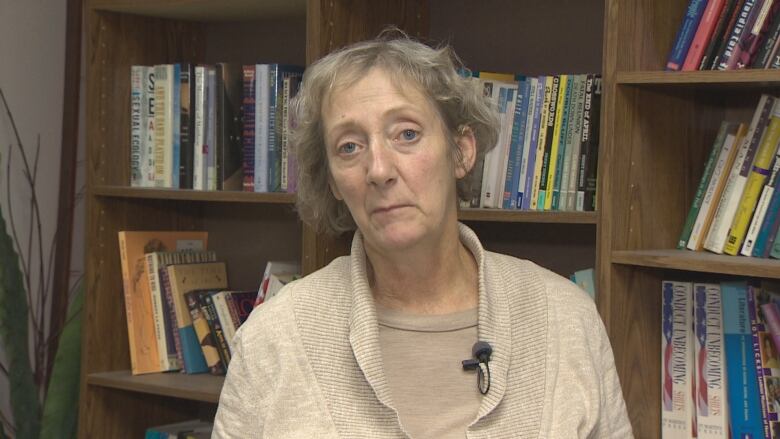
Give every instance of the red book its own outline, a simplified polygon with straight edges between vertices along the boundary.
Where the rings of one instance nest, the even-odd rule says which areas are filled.
[[[682,71],[693,71],[698,69],[705,51],[711,38],[716,25],[725,4],[725,0],[709,0],[702,17],[684,62]]]

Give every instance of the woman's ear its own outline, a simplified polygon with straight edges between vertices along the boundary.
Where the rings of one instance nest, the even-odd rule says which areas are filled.
[[[474,165],[476,160],[477,150],[476,139],[473,130],[467,126],[463,125],[459,127],[455,140],[460,153],[460,162],[456,163],[455,174],[457,179],[460,179],[464,177],[470,172]]]

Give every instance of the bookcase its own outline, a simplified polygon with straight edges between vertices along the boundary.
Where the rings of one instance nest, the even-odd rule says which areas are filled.
[[[552,0],[547,2],[443,0],[87,0],[85,5],[87,60],[87,294],[83,334],[79,437],[141,437],[146,427],[196,417],[213,417],[223,378],[175,373],[131,376],[117,234],[121,230],[208,230],[210,246],[227,265],[231,288],[254,288],[268,259],[299,259],[307,274],[348,250],[349,237],[333,239],[317,235],[298,221],[293,209],[294,195],[130,188],[129,183],[129,127],[130,65],[178,62],[209,63],[224,61],[246,64],[269,62],[305,64],[345,44],[372,36],[391,23],[422,39],[450,42],[471,69],[532,74],[601,72],[604,78],[597,212],[530,212],[464,209],[459,217],[474,228],[488,249],[529,258],[562,274],[596,266],[599,311],[607,327],[636,438],[660,437],[660,280],[688,276],[747,276],[780,278],[780,261],[721,256],[673,250],[703,169],[706,153],[723,118],[749,119],[761,92],[780,93],[780,71],[749,71],[670,73],[661,71],[688,1],[684,0]]]

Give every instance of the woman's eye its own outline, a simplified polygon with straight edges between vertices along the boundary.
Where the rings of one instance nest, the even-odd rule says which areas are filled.
[[[415,130],[409,129],[405,129],[407,130],[402,131],[401,135],[403,140],[406,141],[411,141],[416,139],[418,134]]]
[[[348,142],[343,144],[339,147],[339,152],[347,154],[351,154],[355,152],[357,148],[357,145],[353,142]]]

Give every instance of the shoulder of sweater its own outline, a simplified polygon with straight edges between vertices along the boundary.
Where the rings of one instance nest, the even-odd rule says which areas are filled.
[[[557,315],[561,318],[567,318],[576,316],[585,317],[592,317],[597,316],[595,304],[588,294],[568,279],[531,261],[520,259],[512,256],[485,251],[486,262],[498,267],[504,279],[508,293],[510,303],[523,307],[524,296],[523,291],[529,288],[540,287],[544,290],[550,315]]]

